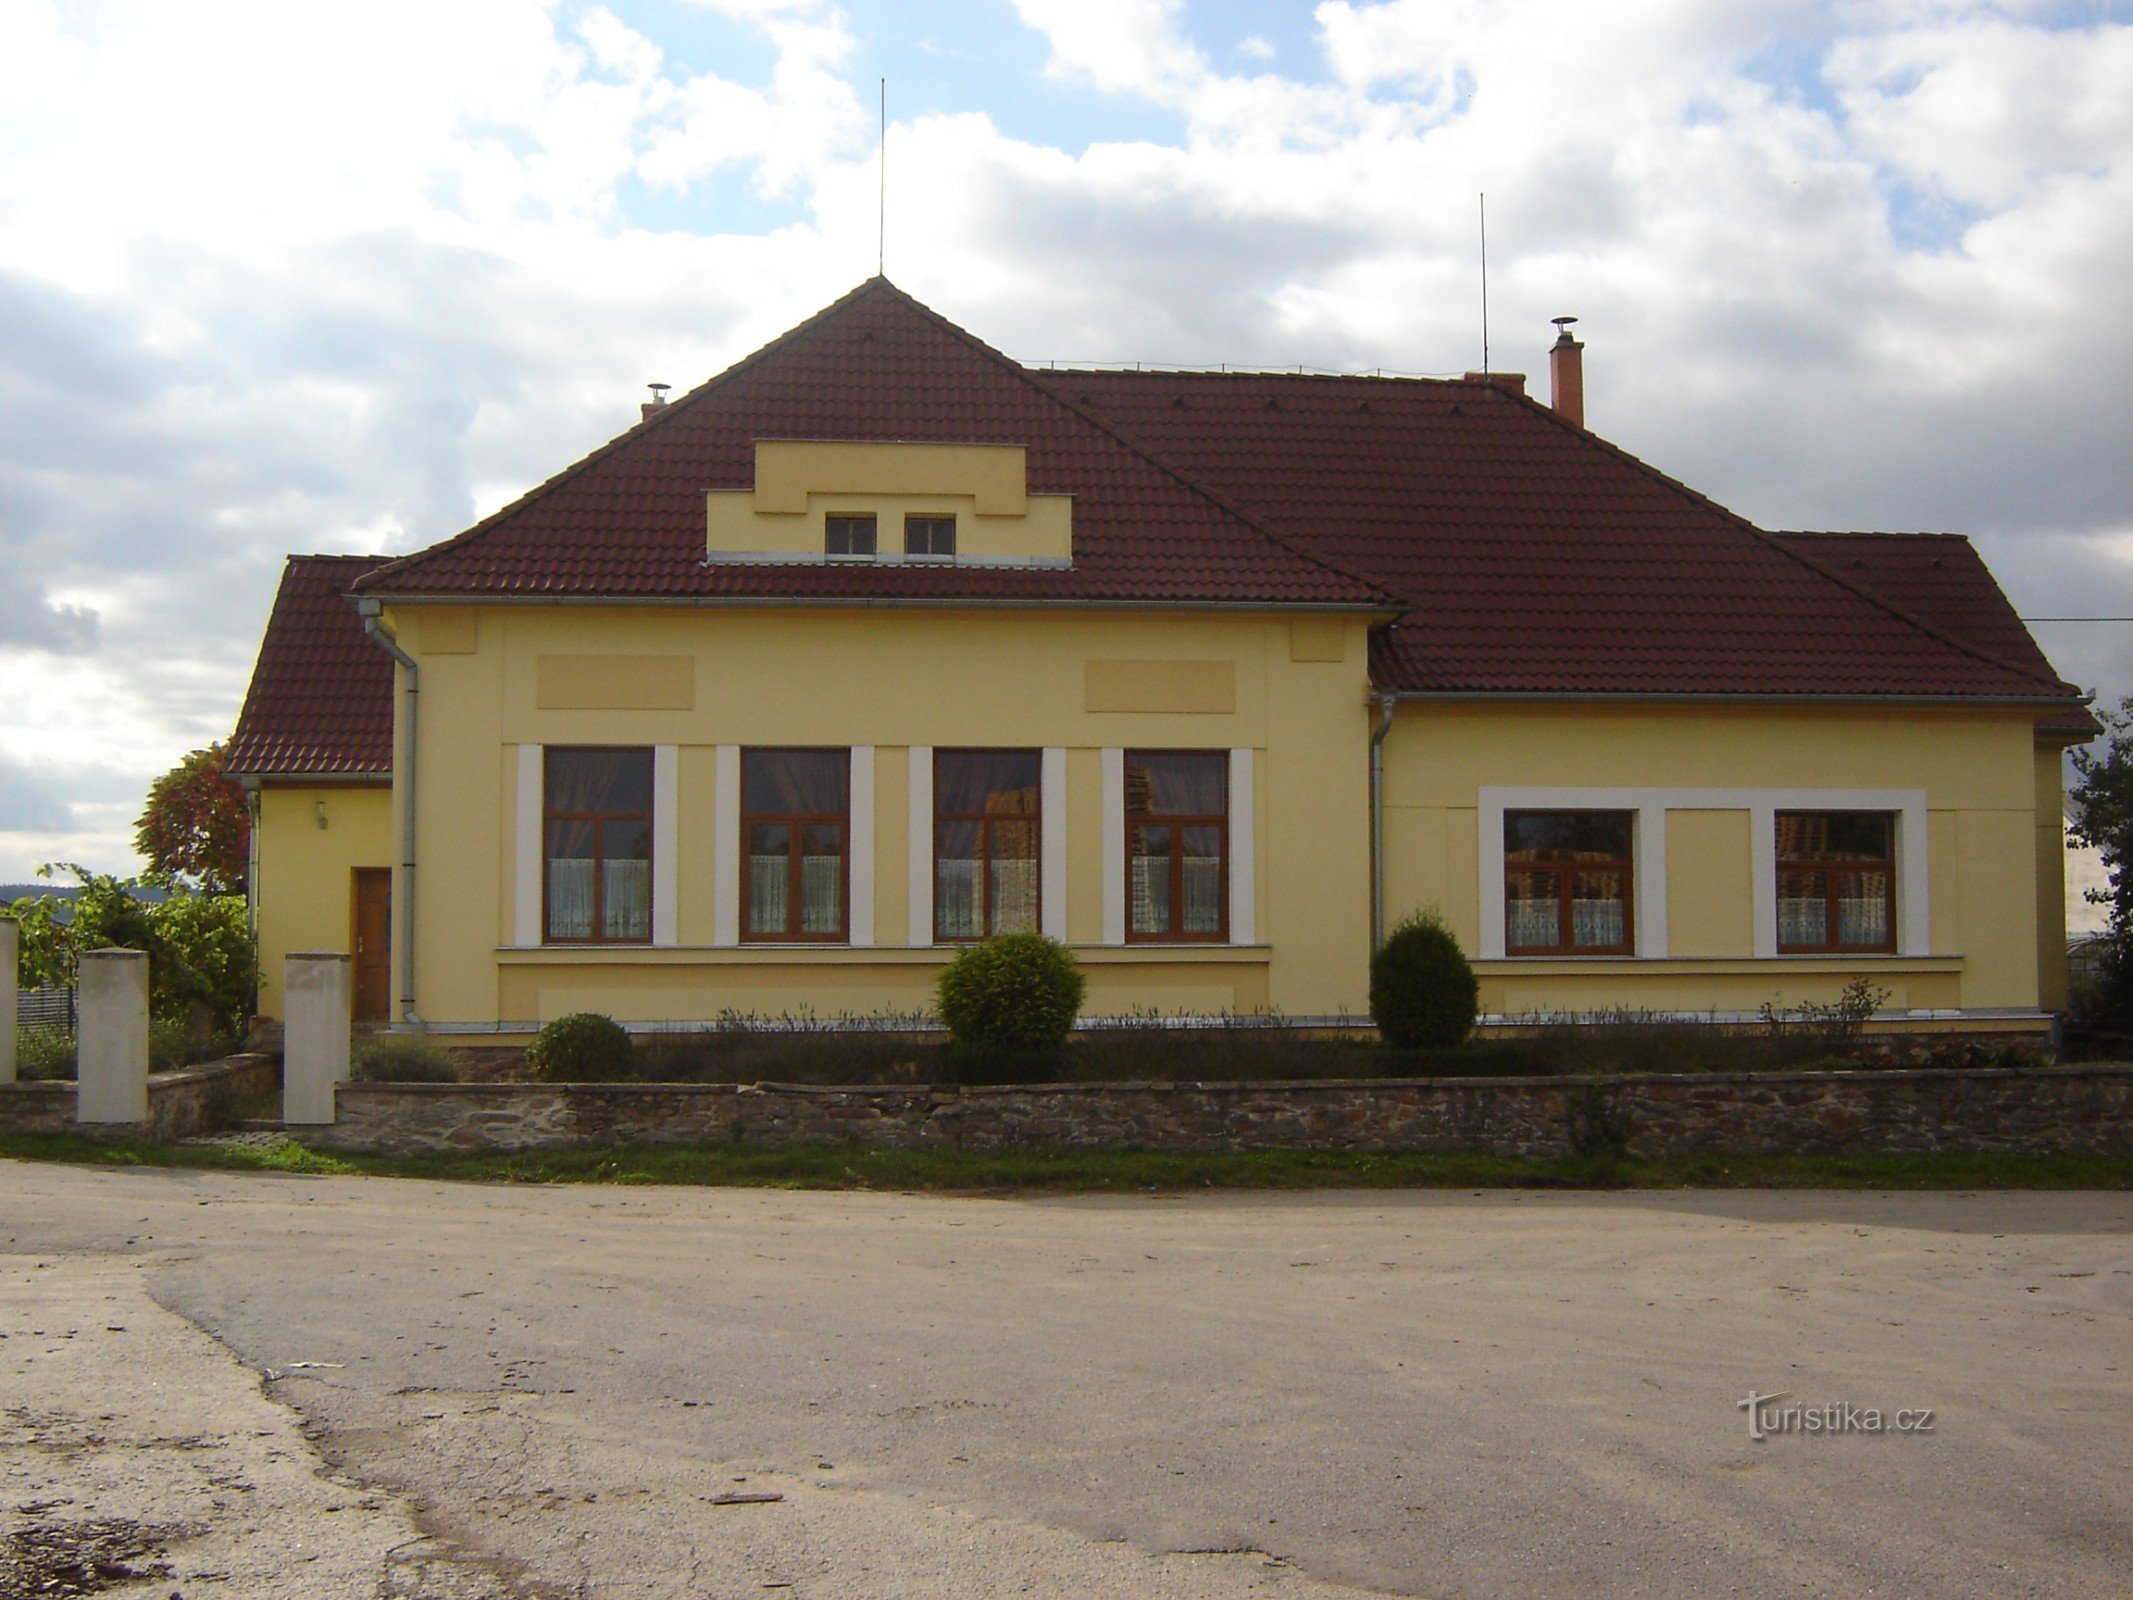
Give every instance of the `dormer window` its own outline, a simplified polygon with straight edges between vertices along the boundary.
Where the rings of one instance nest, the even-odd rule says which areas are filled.
[[[871,514],[857,515],[833,514],[826,517],[826,553],[831,556],[872,558],[877,552],[877,518]]]
[[[956,555],[956,519],[954,515],[910,514],[904,518],[904,553],[910,557],[950,559]]]

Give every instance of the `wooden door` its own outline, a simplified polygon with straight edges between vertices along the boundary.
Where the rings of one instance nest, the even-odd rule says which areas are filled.
[[[354,870],[353,1015],[356,1022],[386,1022],[390,1018],[391,969],[391,870],[382,868],[359,868]]]

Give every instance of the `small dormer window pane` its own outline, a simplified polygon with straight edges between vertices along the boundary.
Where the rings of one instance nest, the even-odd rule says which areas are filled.
[[[904,525],[904,550],[907,555],[943,558],[955,556],[956,550],[956,518],[952,515],[906,515]]]
[[[877,548],[876,517],[869,515],[829,515],[826,519],[826,553],[833,556],[874,556]]]

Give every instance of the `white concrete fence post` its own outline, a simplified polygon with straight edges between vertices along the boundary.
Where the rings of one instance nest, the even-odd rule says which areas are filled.
[[[12,918],[0,917],[0,1082],[13,1082],[17,1076],[19,924]]]
[[[342,953],[302,952],[285,957],[283,1119],[286,1124],[332,1124],[336,1119],[336,1088],[349,1077],[352,1012],[351,956]]]
[[[85,952],[79,959],[79,1021],[77,1043],[77,1121],[84,1123],[137,1123],[147,1120],[149,957],[142,951],[116,948]]]

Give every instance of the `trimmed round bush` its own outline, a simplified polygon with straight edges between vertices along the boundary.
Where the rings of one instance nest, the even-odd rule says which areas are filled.
[[[1461,1044],[1472,1029],[1478,1013],[1478,982],[1452,931],[1435,912],[1413,914],[1398,925],[1371,959],[1370,1010],[1384,1041],[1396,1049],[1447,1049]]]
[[[544,1026],[527,1052],[527,1063],[537,1078],[546,1082],[618,1082],[636,1078],[637,1055],[626,1031],[608,1016],[591,1013],[576,1013],[557,1018]]]
[[[355,1053],[350,1075],[357,1082],[455,1082],[458,1076],[455,1059],[449,1051],[424,1037],[384,1034],[365,1041]]]
[[[1085,984],[1072,953],[1060,943],[1036,933],[999,936],[961,952],[942,973],[937,986],[937,1010],[959,1045],[989,1050],[1056,1052],[1063,1046],[1084,998]]]

